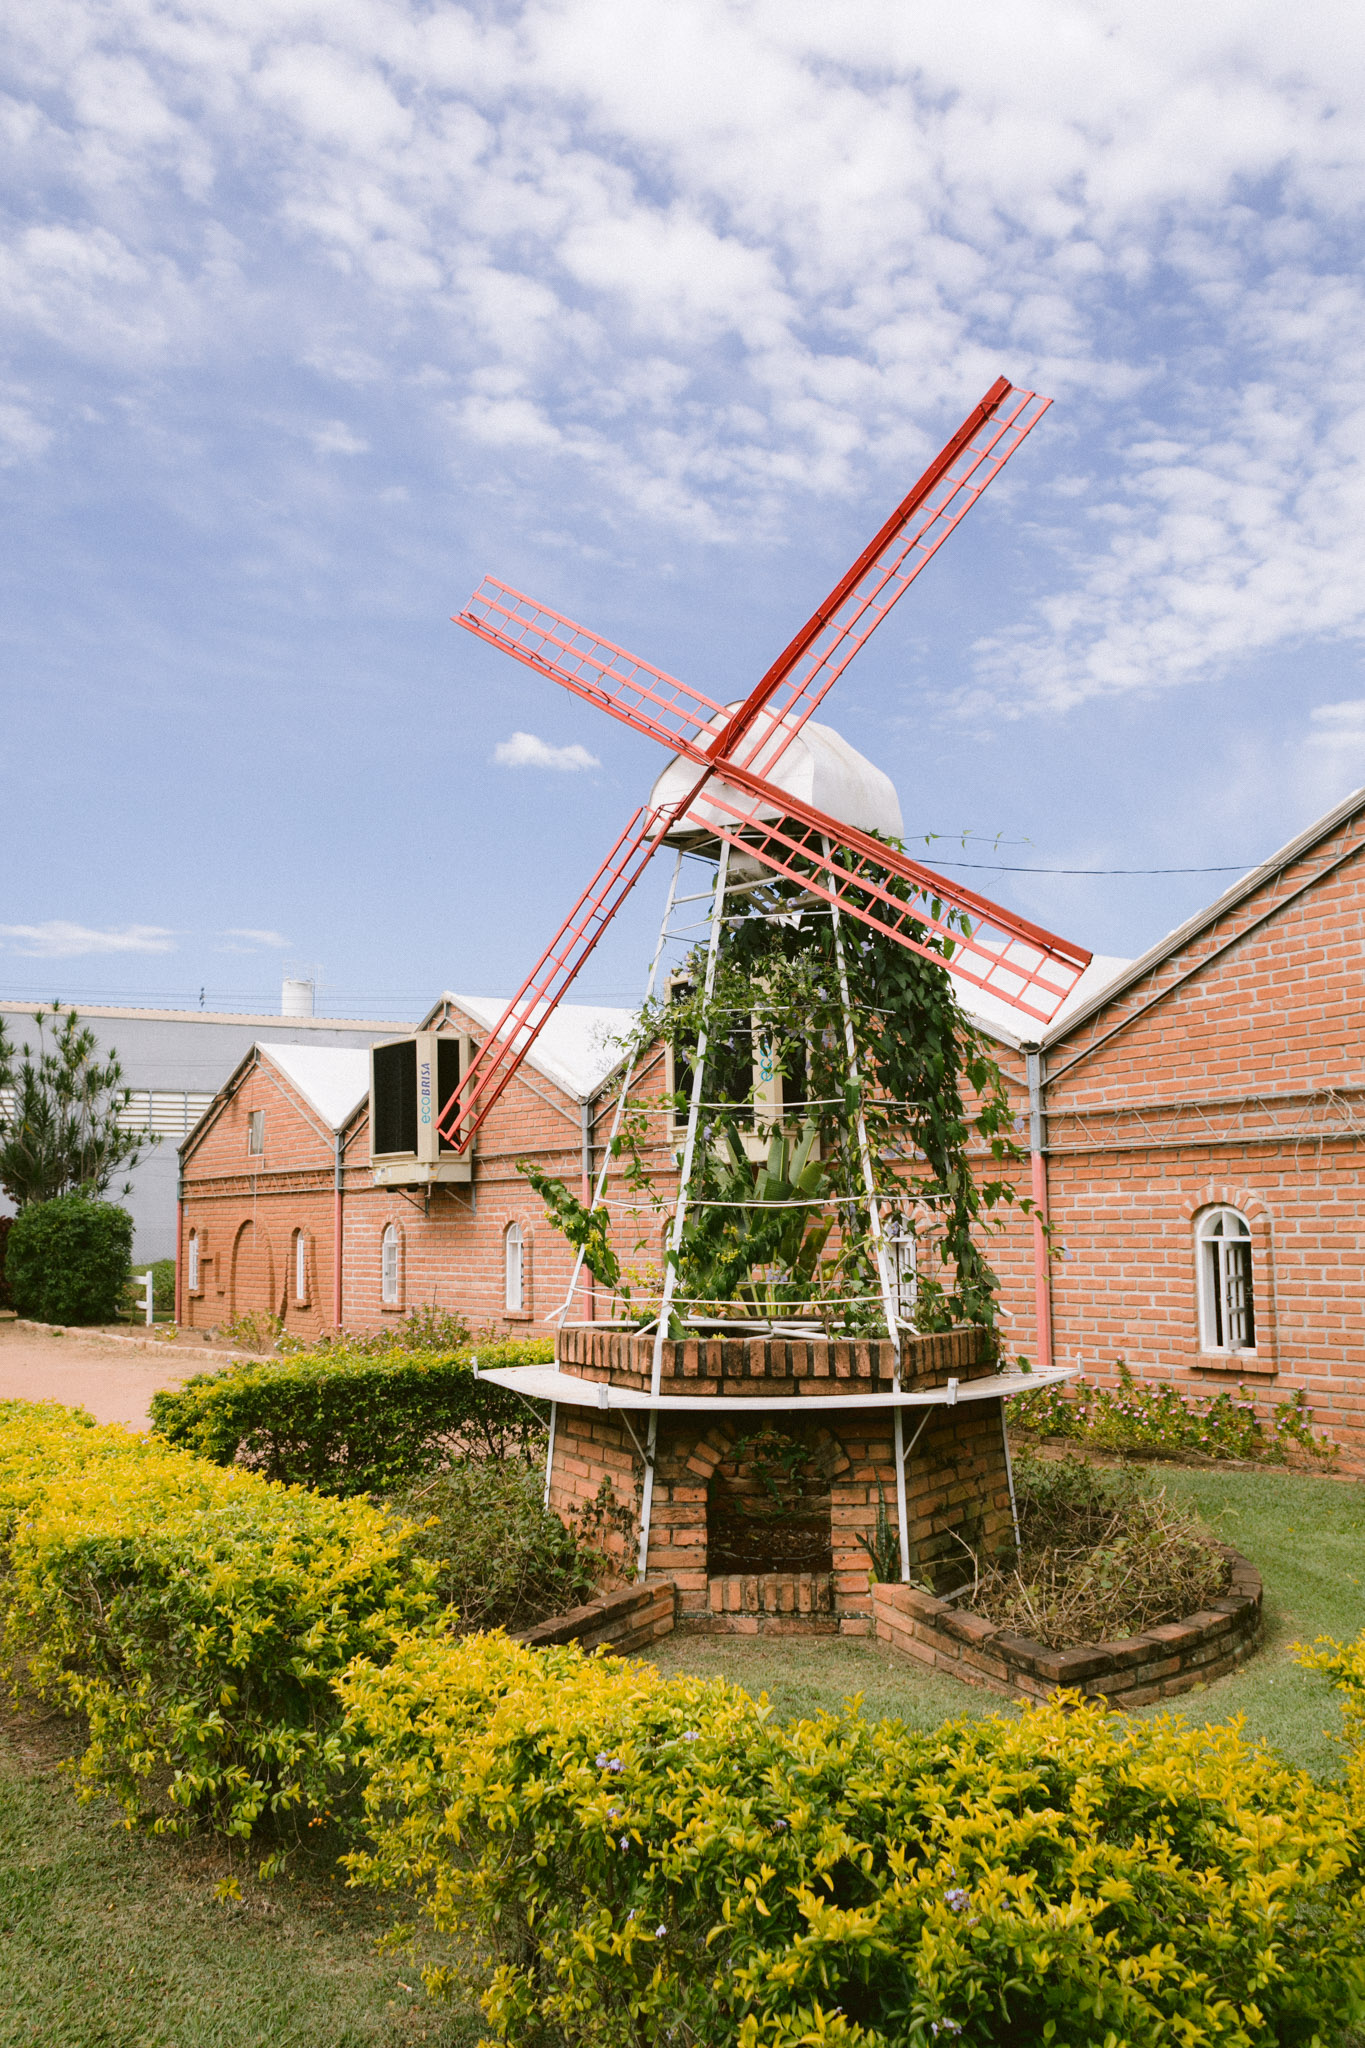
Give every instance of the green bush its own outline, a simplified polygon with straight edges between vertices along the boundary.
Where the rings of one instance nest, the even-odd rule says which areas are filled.
[[[393,1512],[422,1526],[413,1547],[436,1566],[435,1589],[462,1629],[523,1629],[591,1599],[608,1567],[608,1560],[543,1504],[543,1466],[510,1459],[465,1459],[386,1503]]]
[[[54,1404],[0,1403],[0,1651],[11,1674],[42,1700],[88,1716],[88,1741],[77,1780],[85,1796],[113,1795],[131,1818],[152,1818],[159,1829],[182,1829],[203,1816],[231,1835],[248,1836],[262,1819],[323,1812],[356,1769],[355,1738],[340,1709],[333,1681],[355,1656],[384,1656],[392,1640],[434,1610],[430,1567],[412,1557],[412,1533],[367,1503],[334,1501],[227,1470]]]
[[[163,1438],[220,1464],[240,1463],[264,1476],[338,1495],[393,1492],[445,1461],[451,1452],[474,1450],[496,1456],[521,1454],[543,1440],[545,1422],[520,1398],[475,1377],[469,1351],[456,1354],[389,1348],[376,1352],[333,1347],[283,1359],[243,1363],[192,1378],[177,1391],[157,1393],[151,1405],[152,1427]],[[550,1342],[538,1340],[478,1347],[481,1365],[543,1364],[554,1354]]]
[[[0,1309],[13,1308],[13,1302],[6,1275],[6,1248],[8,1236],[14,1220],[12,1217],[0,1217]]]
[[[1230,1729],[1191,1729],[1168,1717],[1142,1722],[1076,1702],[922,1733],[847,1711],[783,1727],[739,1689],[558,1649],[536,1653],[492,1636],[404,1643],[386,1668],[353,1666],[341,1688],[370,1743],[366,1800],[374,1847],[349,1859],[361,1882],[415,1892],[436,1929],[478,1932],[501,1960],[484,1999],[495,2039],[520,2047],[705,2042],[709,2048],[927,2048],[934,2043],[1215,2048],[1318,2041],[1365,2010],[1365,1815],[1344,1789],[1320,1786]]]
[[[15,1218],[6,1245],[5,1271],[15,1305],[21,1315],[55,1324],[92,1324],[117,1320],[129,1281],[133,1224],[126,1210],[75,1192],[46,1202],[29,1203]]]
[[[1139,1382],[1122,1358],[1117,1360],[1118,1390],[1090,1385],[1082,1380],[1021,1394],[1010,1403],[1011,1431],[1042,1437],[1061,1438],[1097,1449],[1133,1455],[1193,1454],[1214,1459],[1284,1462],[1290,1446],[1324,1460],[1336,1456],[1336,1447],[1313,1432],[1305,1394],[1301,1390],[1273,1407],[1268,1429],[1243,1385],[1234,1394],[1225,1389],[1206,1399],[1181,1393],[1171,1382]]]

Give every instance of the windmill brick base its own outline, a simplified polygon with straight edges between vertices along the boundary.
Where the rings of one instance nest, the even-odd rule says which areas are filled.
[[[881,1510],[896,1500],[894,1421],[891,1345],[883,1343],[798,1342],[770,1337],[666,1344],[654,1445],[645,1576],[677,1583],[680,1615],[695,1626],[739,1632],[868,1634],[872,1629],[868,1550]],[[906,1492],[913,1577],[938,1593],[957,1587],[969,1573],[969,1552],[992,1556],[1012,1546],[1013,1532],[1003,1402],[1022,1376],[996,1374],[984,1331],[966,1330],[901,1341],[901,1401],[907,1425]],[[616,1501],[639,1512],[646,1468],[644,1428],[654,1339],[601,1328],[565,1326],[557,1340],[555,1429],[548,1474],[548,1502],[565,1516],[592,1504],[606,1480]],[[810,1554],[790,1568],[771,1554],[746,1559],[730,1540],[717,1558],[718,1496],[734,1446],[765,1426],[800,1436],[823,1483],[801,1536]]]

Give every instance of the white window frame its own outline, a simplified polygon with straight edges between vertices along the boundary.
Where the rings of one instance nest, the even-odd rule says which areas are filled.
[[[1201,1351],[1217,1355],[1254,1356],[1256,1351],[1256,1315],[1252,1237],[1249,1221],[1240,1211],[1228,1204],[1203,1210],[1196,1219],[1195,1242],[1198,1307]]]
[[[525,1308],[525,1240],[522,1226],[519,1220],[514,1219],[506,1225],[504,1232],[504,1295],[505,1313],[522,1314]]]
[[[381,1304],[385,1307],[397,1307],[401,1305],[401,1240],[397,1225],[391,1222],[385,1226],[381,1239]]]
[[[264,1156],[264,1133],[265,1113],[263,1109],[248,1111],[247,1124],[247,1150],[249,1156]]]
[[[200,1286],[200,1251],[198,1230],[191,1230],[188,1235],[186,1250],[186,1281],[187,1291],[192,1294],[198,1293]]]
[[[306,1306],[308,1299],[307,1272],[307,1241],[304,1231],[300,1229],[295,1232],[294,1241],[294,1291],[296,1306]]]

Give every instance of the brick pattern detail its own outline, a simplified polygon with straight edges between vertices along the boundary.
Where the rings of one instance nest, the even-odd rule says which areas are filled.
[[[674,1629],[677,1604],[675,1587],[667,1580],[623,1587],[518,1634],[516,1639],[534,1648],[573,1643],[589,1650],[601,1648],[619,1656],[641,1652]]]
[[[776,1573],[730,1574],[708,1580],[709,1624],[713,1631],[750,1634],[835,1633],[838,1626],[835,1616],[835,1585],[833,1573]]]
[[[912,1564],[917,1577],[945,1590],[956,1588],[969,1568],[968,1550],[994,1556],[1012,1545],[1013,1533],[1000,1401],[984,1400],[933,1409],[907,1463],[907,1515]],[[894,1529],[896,1508],[893,1420],[890,1410],[858,1410],[848,1416],[819,1412],[820,1464],[830,1479],[834,1612],[841,1634],[868,1635],[873,1624],[869,1582],[870,1560],[862,1539],[872,1537],[883,1502]],[[712,1613],[707,1553],[707,1487],[711,1472],[746,1426],[739,1417],[690,1417],[664,1412],[659,1419],[646,1577],[667,1576],[677,1584],[681,1616],[705,1625]],[[644,1463],[619,1413],[560,1406],[550,1480],[550,1504],[565,1517],[582,1512],[609,1480],[615,1501],[639,1514]],[[631,1418],[643,1442],[643,1415]],[[911,1410],[911,1431],[921,1419]]]
[[[1131,1709],[1186,1692],[1232,1670],[1256,1650],[1262,1623],[1262,1583],[1253,1566],[1234,1551],[1224,1549],[1233,1569],[1228,1594],[1180,1622],[1156,1626],[1129,1639],[1056,1651],[906,1585],[878,1584],[872,1589],[877,1638],[921,1663],[996,1693],[1036,1700],[1070,1689],[1119,1709]]]

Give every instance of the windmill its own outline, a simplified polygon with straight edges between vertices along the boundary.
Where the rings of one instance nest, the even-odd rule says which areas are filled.
[[[597,708],[661,742],[674,756],[479,1049],[439,1114],[440,1137],[457,1152],[466,1150],[659,847],[701,842],[716,850],[705,994],[709,1001],[732,863],[777,882],[798,884],[803,897],[826,905],[833,920],[850,1063],[854,1057],[840,919],[856,918],[1042,1024],[1051,1021],[1089,962],[1089,953],[936,873],[858,825],[808,801],[789,770],[814,714],[849,663],[1040,419],[1051,401],[998,378],[875,536],[743,701],[726,705],[489,576],[454,622]],[[860,1116],[857,1134],[884,1314],[895,1361],[894,1399],[902,1401],[900,1370],[901,1307],[883,1230],[867,1137]],[[677,1257],[667,1261],[654,1342],[640,1559],[645,1570],[664,1333],[671,1328]],[[671,1248],[677,1254],[697,1136],[706,1050],[704,1031],[696,1049]],[[909,1572],[901,1409],[895,1409],[895,1448],[902,1571]],[[677,884],[677,868],[650,977],[652,989]]]
[[[627,725],[662,742],[687,769],[677,790],[638,809],[482,1045],[440,1114],[441,1137],[458,1153],[466,1149],[656,851],[694,819],[726,846],[939,962],[967,985],[999,996],[1042,1025],[1051,1021],[1089,962],[1090,954],[818,809],[773,781],[784,757],[846,667],[1041,418],[1051,401],[1001,379],[991,387],[839,582],[741,703],[726,706],[493,578],[487,576],[454,622]],[[810,846],[826,839],[838,860],[820,880],[808,873]],[[908,886],[908,897],[887,887],[891,878]]]

